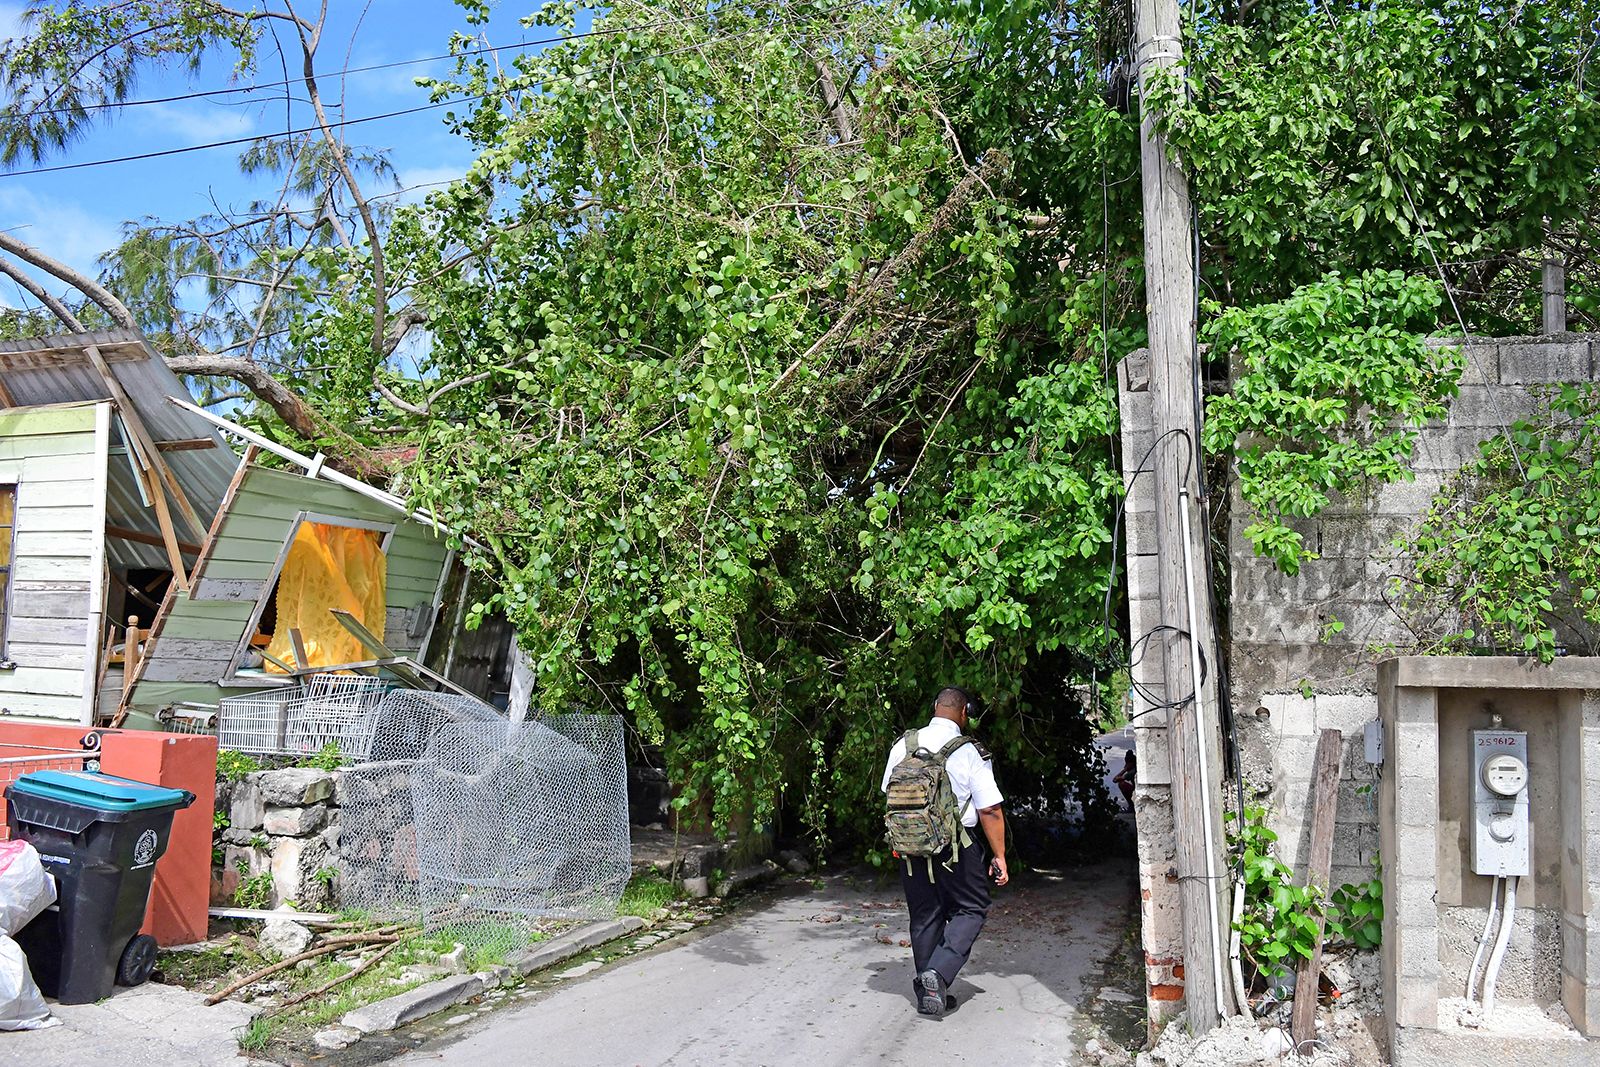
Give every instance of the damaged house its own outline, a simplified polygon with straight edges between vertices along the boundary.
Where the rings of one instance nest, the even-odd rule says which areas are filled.
[[[0,716],[166,729],[200,726],[222,698],[289,686],[291,669],[369,662],[375,646],[392,655],[424,659],[438,619],[455,625],[461,605],[440,609],[451,573],[458,600],[463,582],[443,532],[395,496],[323,467],[321,457],[303,457],[193,405],[183,384],[136,332],[108,331],[0,343]],[[474,688],[486,696],[497,686],[500,656],[479,654]],[[454,657],[460,642],[441,640],[437,664]],[[242,455],[229,446],[230,437],[247,443]]]

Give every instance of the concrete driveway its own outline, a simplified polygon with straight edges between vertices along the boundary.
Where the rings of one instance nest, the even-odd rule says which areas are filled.
[[[1010,1066],[1075,1064],[1084,1042],[1105,1032],[1125,1041],[1141,1030],[1142,986],[1128,935],[1137,915],[1132,858],[1122,857],[1092,866],[1026,875],[998,894],[971,962],[952,989],[960,1007],[942,1021],[919,1017],[914,1009],[904,907],[896,882],[880,889],[835,876],[816,884],[798,883],[769,900],[686,937],[537,991],[527,999],[432,1039],[394,1062],[412,1067],[496,1064],[625,1067],[629,1065],[717,1065],[1002,1064]]]

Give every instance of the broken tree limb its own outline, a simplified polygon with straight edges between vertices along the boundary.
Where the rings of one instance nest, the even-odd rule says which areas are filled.
[[[1321,733],[1316,751],[1313,770],[1312,819],[1306,884],[1326,892],[1331,869],[1334,830],[1338,804],[1338,785],[1342,752],[1342,736],[1339,730],[1325,729]],[[1315,1022],[1318,999],[1318,982],[1321,964],[1324,917],[1319,911],[1315,917],[1316,933],[1310,958],[1301,960],[1297,972],[1291,1024],[1291,1036],[1296,1052],[1306,1043],[1316,1039]]]
[[[256,983],[302,961],[330,954],[342,948],[363,944],[381,945],[390,944],[401,940],[397,932],[402,927],[398,924],[391,927],[384,927],[374,931],[329,939],[318,946],[286,958],[243,977],[207,997],[204,1003],[208,1006],[217,1004],[239,990]]]
[[[269,1015],[279,1014],[291,1007],[325,993],[337,986],[353,979],[371,968],[386,957],[398,947],[400,942],[396,941],[389,944],[349,971],[316,988],[301,993],[277,1005],[268,1012]]]

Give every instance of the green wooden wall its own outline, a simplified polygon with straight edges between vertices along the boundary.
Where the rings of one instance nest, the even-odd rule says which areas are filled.
[[[268,468],[249,468],[189,596],[176,591],[157,625],[155,641],[146,669],[129,702],[135,710],[150,713],[180,701],[214,704],[223,696],[256,691],[260,686],[224,678],[259,598],[269,594],[272,571],[301,511],[396,526],[387,548],[387,612],[384,641],[399,654],[417,655],[421,641],[407,633],[406,612],[419,604],[432,604],[448,551],[443,535],[383,505],[333,483]]]

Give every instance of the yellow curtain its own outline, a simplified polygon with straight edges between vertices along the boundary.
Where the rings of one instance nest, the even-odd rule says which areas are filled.
[[[296,663],[289,630],[300,629],[310,666],[330,666],[370,659],[371,654],[331,615],[331,609],[346,610],[382,639],[386,606],[386,559],[381,549],[381,534],[377,531],[310,522],[301,523],[279,578],[277,593],[277,621],[268,654],[286,663]],[[266,670],[281,673],[269,660]]]

